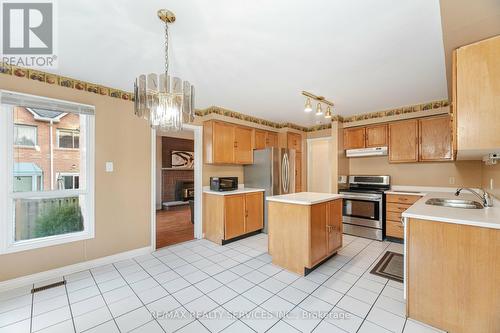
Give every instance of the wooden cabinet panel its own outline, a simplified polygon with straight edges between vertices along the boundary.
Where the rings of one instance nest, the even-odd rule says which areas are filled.
[[[295,192],[301,192],[302,190],[302,153],[296,153],[295,162]]]
[[[391,221],[387,220],[389,221],[386,221],[386,236],[403,239],[404,237],[404,227],[401,222]]]
[[[267,132],[266,147],[271,147],[278,148],[278,134],[274,132]]]
[[[287,147],[290,149],[294,149],[296,152],[301,153],[302,151],[302,137],[300,134],[294,133],[287,133]]]
[[[344,129],[343,133],[344,137],[344,149],[352,149],[365,148],[365,127],[360,127],[358,128],[350,128]]]
[[[366,128],[366,147],[380,147],[387,146],[387,124],[382,124],[384,125],[368,126]]]
[[[225,196],[224,208],[225,212],[224,224],[225,228],[225,239],[230,239],[244,234],[245,230],[245,195],[231,195],[229,196]]]
[[[389,123],[389,160],[391,163],[406,162],[418,162],[418,120],[414,119],[412,120],[408,120]]]
[[[251,128],[236,126],[234,129],[234,162],[238,164],[252,164],[253,162],[252,136],[253,132]]]
[[[311,218],[310,235],[311,242],[310,263],[311,267],[325,258],[328,252],[327,245],[327,208],[328,202],[324,203],[315,204],[311,206]]]
[[[233,163],[234,159],[234,126],[230,124],[221,122],[213,122],[213,159],[212,163]]]
[[[387,194],[386,197],[386,201],[391,203],[395,203],[412,204],[419,200],[422,197],[419,195],[412,195],[392,194]]]
[[[419,151],[419,161],[435,161],[452,160],[452,136],[450,115],[445,116],[435,117],[420,119],[419,122],[419,134],[420,138]]]
[[[342,200],[329,201],[328,204],[327,230],[328,231],[327,236],[328,254],[331,254],[341,247],[342,243]]]
[[[387,202],[386,205],[386,209],[388,212],[392,212],[401,213],[407,210],[411,205],[412,204],[405,204],[399,203]]]
[[[263,196],[262,192],[257,192],[255,193],[249,193],[245,195],[245,213],[246,217],[245,226],[245,233],[255,231],[263,228]]]
[[[495,150],[500,148],[500,35],[476,43],[459,48],[456,52],[456,86],[457,148],[459,157],[462,152],[482,150]]]
[[[254,144],[253,148],[256,149],[262,149],[266,148],[267,144],[267,132],[262,130],[257,130],[257,128],[254,132]]]
[[[399,224],[400,220],[401,222],[402,212],[400,212],[386,211],[386,220],[389,221],[398,222]]]

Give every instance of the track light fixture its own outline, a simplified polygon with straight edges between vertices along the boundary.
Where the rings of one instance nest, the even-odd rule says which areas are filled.
[[[334,103],[330,101],[325,99],[325,97],[321,96],[317,96],[311,93],[304,91],[302,91],[302,95],[306,96],[306,99],[304,111],[306,112],[310,112],[312,111],[312,107],[311,100],[314,100],[318,102],[316,106],[316,110],[315,114],[318,116],[323,115],[323,113],[322,104],[326,104],[328,106],[324,115],[325,119],[331,119],[332,117],[332,108],[334,107]]]

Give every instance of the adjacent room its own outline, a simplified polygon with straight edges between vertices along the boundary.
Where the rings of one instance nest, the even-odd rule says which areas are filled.
[[[197,0],[70,0],[1,0],[0,5],[0,275],[0,333],[500,333],[500,0],[356,0],[269,0],[265,1]]]

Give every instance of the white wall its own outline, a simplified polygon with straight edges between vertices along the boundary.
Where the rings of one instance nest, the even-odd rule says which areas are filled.
[[[317,139],[308,139],[307,143],[308,145],[308,168],[307,166],[308,174],[308,191],[313,192],[332,193],[331,184],[332,150],[332,138],[319,138]]]

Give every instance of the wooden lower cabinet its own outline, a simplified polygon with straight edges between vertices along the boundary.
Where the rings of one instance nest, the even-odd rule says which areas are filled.
[[[469,333],[473,332],[490,333],[498,333],[500,329],[500,254],[500,230],[473,226],[416,219],[409,219],[406,228],[406,284],[407,316],[445,331],[455,333]]]
[[[263,228],[263,207],[264,201],[263,196],[263,192],[253,192],[249,193],[227,195],[203,193],[204,206],[203,231],[207,239],[221,245],[226,241],[259,230]]]
[[[342,198],[311,205],[305,205],[268,201],[268,226],[269,250],[274,264],[301,275],[305,275],[307,271],[332,255],[342,246]]]
[[[404,227],[401,218],[402,218],[401,214],[405,211],[412,205],[422,197],[419,195],[410,195],[388,194],[386,197],[386,237],[390,237],[400,239],[404,239]]]

